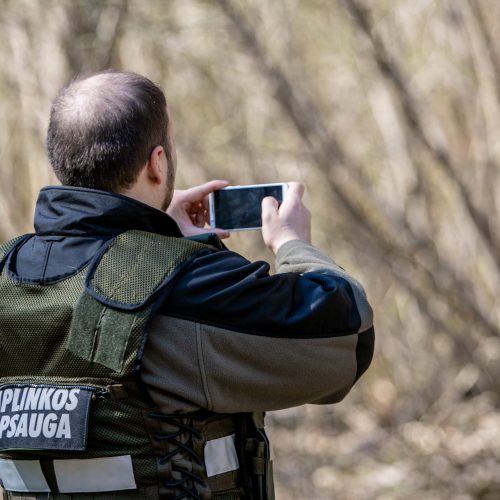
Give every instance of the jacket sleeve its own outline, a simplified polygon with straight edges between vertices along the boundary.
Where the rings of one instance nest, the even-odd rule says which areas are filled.
[[[164,411],[190,411],[200,408],[221,412],[269,411],[308,403],[327,404],[341,400],[369,365],[373,352],[374,335],[372,313],[362,287],[333,261],[310,245],[299,240],[286,243],[279,250],[276,259],[277,274],[269,276],[269,266],[263,262],[250,262],[233,252],[223,251],[202,256],[191,264],[179,278],[152,325],[144,356],[142,376],[151,394]]]
[[[357,367],[355,381],[366,371],[371,362],[373,356],[374,344],[373,311],[368,302],[365,291],[359,282],[350,276],[330,258],[311,245],[299,240],[295,240],[286,243],[279,249],[276,258],[276,268],[278,273],[294,272],[302,274],[309,272],[321,272],[345,279],[351,286],[354,298],[360,317],[360,326],[357,337],[356,352],[356,359]],[[324,404],[335,402],[336,393],[311,403]]]

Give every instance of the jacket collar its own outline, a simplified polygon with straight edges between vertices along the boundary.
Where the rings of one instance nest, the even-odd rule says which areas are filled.
[[[95,236],[102,235],[111,237],[128,230],[139,230],[157,233],[168,236],[181,237],[182,233],[173,219],[165,213],[150,206],[128,197],[119,194],[87,188],[63,186],[49,186],[41,190],[37,202],[34,221],[36,234],[40,236]]]

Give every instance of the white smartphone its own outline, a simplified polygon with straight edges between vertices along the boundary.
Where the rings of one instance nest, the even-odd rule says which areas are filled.
[[[261,203],[263,198],[270,196],[274,197],[280,203],[283,201],[288,187],[287,183],[274,183],[270,184],[262,184],[238,186],[230,186],[214,192],[209,195],[209,203],[210,223],[211,227],[215,227],[230,231],[254,230],[262,228],[261,209]]]

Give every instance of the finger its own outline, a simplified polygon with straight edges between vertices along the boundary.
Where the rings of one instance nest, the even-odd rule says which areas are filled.
[[[209,197],[207,196],[205,196],[202,201],[202,206],[205,211],[208,211],[209,209]]]
[[[204,213],[204,219],[206,223],[210,225],[210,215],[208,210],[205,210]]]
[[[302,199],[305,189],[304,184],[303,184],[299,182],[289,182],[287,192],[285,197],[286,199],[289,195],[296,198]]]
[[[230,237],[230,232],[219,228],[202,227],[198,227],[194,225],[189,224],[181,226],[182,233],[186,236],[201,235],[201,234],[214,233],[221,239],[225,239]]]
[[[262,201],[262,220],[268,219],[273,217],[277,214],[279,205],[278,201],[273,197],[265,197]]]
[[[204,202],[205,197],[209,195],[212,192],[223,188],[229,185],[229,181],[223,180],[213,180],[198,186],[193,187],[188,190],[191,198],[193,201]]]
[[[205,216],[203,211],[199,211],[201,212],[197,212],[195,216],[195,222],[198,227],[203,227],[205,223]]]
[[[220,239],[226,239],[230,237],[230,233],[229,231],[218,228],[215,228],[210,231],[214,232]]]
[[[303,184],[298,182],[289,182],[288,185],[288,189],[281,205],[280,210],[285,210],[293,209],[292,207],[302,204],[302,199],[305,189]]]

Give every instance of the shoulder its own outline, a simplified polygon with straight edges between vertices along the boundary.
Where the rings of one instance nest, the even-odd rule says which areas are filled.
[[[352,291],[343,279],[335,276],[315,273],[300,274],[292,272],[269,275],[269,263],[261,261],[251,262],[236,253],[228,251],[218,251],[214,253],[197,256],[179,273],[171,290],[158,312],[161,315],[175,317],[244,333],[277,337],[301,337],[343,335],[358,331],[360,322],[357,310],[353,305]]]
[[[218,283],[222,285],[243,280],[247,277],[250,278],[256,278],[269,276],[270,265],[264,261],[258,261],[252,262],[236,252],[230,251],[226,249],[220,249],[212,248],[211,251],[199,252],[192,260],[190,264],[186,269],[181,279],[182,282],[189,282],[190,286],[200,284],[199,279],[205,283]]]

